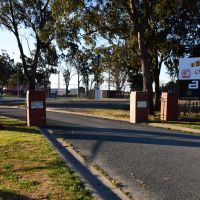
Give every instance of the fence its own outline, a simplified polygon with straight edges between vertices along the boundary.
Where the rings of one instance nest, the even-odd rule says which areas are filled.
[[[198,120],[200,120],[200,100],[190,100],[186,101],[180,100],[179,102],[178,109],[179,117],[183,118],[187,117],[188,118],[194,118]]]

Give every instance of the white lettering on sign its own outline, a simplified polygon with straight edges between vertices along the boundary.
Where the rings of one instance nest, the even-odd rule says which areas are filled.
[[[200,74],[200,69],[196,70],[195,69],[195,74]]]
[[[137,108],[147,108],[147,101],[137,101]]]
[[[32,101],[31,104],[31,109],[41,109],[45,106],[43,106],[43,101]]]
[[[199,81],[191,81],[193,82],[189,84],[188,87],[190,89],[198,89],[199,87]]]

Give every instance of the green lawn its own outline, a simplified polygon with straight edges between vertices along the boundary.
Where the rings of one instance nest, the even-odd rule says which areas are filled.
[[[85,188],[83,184],[76,174],[69,169],[59,155],[40,133],[36,127],[25,127],[23,122],[17,120],[4,117],[0,117],[0,193],[0,200],[15,199],[42,199],[65,200],[89,200],[94,199],[89,190]]]

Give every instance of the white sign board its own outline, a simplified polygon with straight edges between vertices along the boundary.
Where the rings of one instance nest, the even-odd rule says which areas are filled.
[[[31,109],[43,109],[43,101],[32,101],[31,104]]]
[[[197,58],[180,58],[179,61],[179,80],[200,80],[200,57],[195,57]]]
[[[147,101],[137,101],[137,108],[147,108]]]

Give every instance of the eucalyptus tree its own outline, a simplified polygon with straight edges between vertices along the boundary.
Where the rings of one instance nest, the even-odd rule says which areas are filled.
[[[62,68],[61,71],[63,75],[65,84],[66,97],[68,97],[69,84],[71,77],[71,70],[69,68],[65,69],[67,68]]]
[[[126,0],[121,1],[113,0],[97,1],[95,5],[93,2],[94,12],[98,17],[98,23],[91,28],[96,27],[99,33],[105,37],[110,38],[117,38],[126,39],[133,50],[134,54],[138,56],[143,77],[143,91],[147,91],[148,95],[149,109],[150,113],[153,113],[153,91],[152,89],[153,77],[157,87],[156,93],[159,93],[159,76],[162,63],[169,61],[169,56],[179,55],[185,53],[182,51],[182,46],[193,40],[195,33],[198,29],[195,18],[195,14],[199,11],[198,7],[199,1],[197,0],[188,1],[180,0],[171,1],[167,0],[160,1],[152,0],[154,1],[141,0],[143,1],[136,0],[132,1]]]
[[[38,65],[38,62],[41,50],[48,48],[52,41],[54,36],[53,31],[54,33],[54,24],[55,20],[52,16],[52,12],[49,0],[6,0],[0,0],[0,25],[4,28],[13,33],[16,38],[23,66],[24,72],[29,82],[29,89],[34,90],[35,88],[35,83],[36,73]],[[23,39],[23,35],[28,34],[34,41],[34,54],[31,63],[27,63],[26,57],[28,57],[27,52],[25,52],[24,45],[22,41]]]
[[[64,20],[65,24],[73,28],[68,31],[70,37],[65,37],[68,39],[73,37],[72,43],[68,42],[67,45],[73,47],[73,40],[80,41],[80,35],[87,42],[95,45],[98,37],[102,37],[108,40],[111,45],[117,40],[126,40],[132,52],[137,58],[135,61],[136,66],[140,65],[141,71],[143,78],[143,90],[148,93],[149,112],[153,114],[153,93],[152,84],[155,80],[156,86],[157,99],[159,96],[159,76],[161,67],[163,62],[168,62],[170,57],[180,50],[182,46],[189,42],[194,35],[198,28],[194,22],[194,16],[197,11],[198,0],[185,1],[183,0],[173,0],[175,1],[165,0],[160,1],[154,0],[150,1],[144,0],[103,0],[87,0],[74,2],[67,0],[63,0],[63,4],[60,8],[58,4],[62,1],[57,1],[57,14],[61,11],[68,20]]]
[[[128,52],[125,44],[119,44],[121,43],[117,44],[112,44],[112,46],[106,47],[105,46],[102,50],[103,55],[102,62],[101,62],[104,66],[104,71],[107,71],[108,73],[108,87],[110,91],[110,87],[111,83],[115,85],[116,90],[121,91],[124,87],[126,81],[127,83],[128,77],[129,54],[128,56],[127,52]]]
[[[47,92],[49,92],[49,88],[48,88],[50,84],[50,75],[52,74],[56,74],[57,72],[57,67],[58,57],[55,48],[49,46],[48,49],[42,50],[39,57],[38,61],[38,65],[36,73],[36,78],[35,76],[36,82],[36,86],[44,88]]]
[[[155,3],[157,4],[152,8],[152,12],[150,28],[149,34],[150,38],[150,55],[151,57],[150,62],[152,67],[152,71],[153,79],[155,83],[155,106],[157,110],[159,110],[160,104],[160,91],[161,93],[159,82],[160,71],[163,64],[167,67],[168,72],[171,77],[176,77],[178,70],[178,57],[181,57],[187,54],[186,46],[195,43],[197,30],[198,28],[197,21],[196,19],[199,14],[199,10],[197,5],[198,1],[194,0],[190,1],[176,1],[172,2],[166,0]]]
[[[92,54],[91,50],[86,49],[85,51],[84,49],[84,60],[82,64],[82,66],[80,70],[80,71],[82,78],[82,82],[85,87],[86,91],[86,97],[88,97],[89,93],[89,89],[90,89],[89,87],[91,82],[92,82],[91,78],[92,74]]]
[[[66,97],[68,97],[69,89],[69,85],[70,81],[74,74],[72,73],[73,71],[73,67],[70,62],[67,61],[69,60],[67,60],[65,55],[63,53],[61,56],[61,60],[64,60],[65,64],[65,65],[60,67],[60,69],[62,73],[64,79],[65,85],[65,91]]]
[[[10,76],[11,76],[16,73],[15,67],[14,60],[10,58],[10,57],[6,51],[2,51],[1,55],[0,56],[0,88],[7,87],[8,85],[9,80]]]

